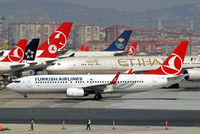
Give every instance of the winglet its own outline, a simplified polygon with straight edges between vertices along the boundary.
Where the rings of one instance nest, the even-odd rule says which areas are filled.
[[[128,74],[132,74],[133,70],[133,68],[131,68],[128,72]]]
[[[3,62],[16,62],[21,63],[23,61],[24,53],[26,48],[27,42],[29,40],[25,39],[21,39],[16,45],[9,53],[3,60],[0,61]]]
[[[119,76],[120,74],[120,73],[119,71],[111,82],[110,84],[116,84]]]
[[[177,47],[171,54],[164,62],[161,66],[161,67],[155,70],[143,73],[144,74],[151,74],[166,75],[170,75],[168,74],[175,75],[180,75],[181,71],[182,71],[182,67],[186,53],[188,45],[189,42],[187,41],[182,41]]]

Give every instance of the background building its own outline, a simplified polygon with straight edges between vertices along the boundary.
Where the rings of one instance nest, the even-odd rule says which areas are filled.
[[[77,41],[80,47],[81,44],[84,44],[89,41],[99,41],[100,39],[100,26],[98,25],[82,24],[78,24],[75,26],[76,34]]]
[[[33,39],[34,38],[39,38],[40,40],[40,44],[41,44],[46,40],[47,40],[50,35],[61,25],[57,23],[24,23],[20,22],[18,23],[10,23],[8,26],[8,40],[9,44],[15,44],[21,39],[28,39],[29,41]]]
[[[124,26],[116,25],[112,25],[114,26],[106,27],[105,30],[106,36],[105,40],[108,41],[112,41],[116,39],[124,30],[130,30],[133,28]]]

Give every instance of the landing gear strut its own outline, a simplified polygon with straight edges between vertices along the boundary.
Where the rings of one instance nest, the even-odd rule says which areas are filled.
[[[24,94],[24,99],[27,99],[28,98],[27,94]]]
[[[96,93],[94,97],[95,101],[96,100],[102,99],[102,95],[100,93]]]

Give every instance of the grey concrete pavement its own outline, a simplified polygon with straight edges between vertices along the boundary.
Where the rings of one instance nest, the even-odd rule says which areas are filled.
[[[62,124],[58,125],[51,125],[39,124],[35,124],[35,130],[30,132],[32,133],[30,134],[199,134],[200,132],[200,128],[198,127],[168,127],[169,129],[167,130],[166,131],[164,126],[124,126],[116,125],[115,128],[117,129],[113,130],[112,128],[112,125],[108,126],[109,125],[93,125],[91,126],[92,130],[85,130],[86,126],[87,125],[71,125],[67,124],[66,123],[64,131],[62,128]],[[10,131],[0,132],[2,134],[28,134],[28,130],[30,129],[30,125],[26,124],[2,124],[3,127],[6,127],[11,129]]]

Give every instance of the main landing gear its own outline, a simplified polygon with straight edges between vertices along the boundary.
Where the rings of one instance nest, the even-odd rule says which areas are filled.
[[[100,93],[96,93],[94,97],[95,100],[99,100],[102,99],[102,95]]]
[[[27,99],[28,98],[27,94],[24,94],[24,99]]]

